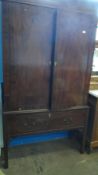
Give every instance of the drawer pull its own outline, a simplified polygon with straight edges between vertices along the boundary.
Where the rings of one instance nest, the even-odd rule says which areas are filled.
[[[65,124],[71,124],[72,122],[72,118],[65,118],[64,121]]]

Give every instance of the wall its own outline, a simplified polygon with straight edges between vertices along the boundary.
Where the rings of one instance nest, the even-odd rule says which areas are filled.
[[[2,95],[1,90],[1,84],[3,80],[2,76],[3,78],[2,73],[2,11],[1,7],[2,9],[2,4],[1,3],[3,2],[0,2],[0,149],[3,145],[3,135],[2,122],[2,106],[1,93]],[[0,155],[1,153],[1,148],[0,150]]]

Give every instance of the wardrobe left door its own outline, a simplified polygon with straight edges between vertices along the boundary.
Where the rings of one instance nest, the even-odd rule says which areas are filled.
[[[4,110],[7,111],[34,110],[32,109],[41,110],[48,110],[49,102],[49,94],[51,67],[52,52],[53,48],[54,23],[55,10],[47,7],[36,6],[25,4],[18,3],[4,2],[3,5],[3,49],[4,71]]]

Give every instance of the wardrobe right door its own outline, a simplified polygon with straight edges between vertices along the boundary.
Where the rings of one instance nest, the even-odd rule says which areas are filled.
[[[71,12],[59,11],[58,14],[57,30],[56,37],[55,62],[54,60],[54,80],[53,84],[52,105],[52,109],[56,110],[60,110],[71,107],[81,106],[86,105],[87,101],[87,96],[89,85],[91,68],[92,66],[92,59],[93,55],[95,38],[96,24],[96,19],[93,15],[89,14],[72,11]]]

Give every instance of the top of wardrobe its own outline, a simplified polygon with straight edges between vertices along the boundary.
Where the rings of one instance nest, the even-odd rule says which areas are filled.
[[[0,0],[0,1],[5,2],[14,2],[22,4],[22,3],[24,4],[28,4],[40,6],[50,7],[53,8],[66,9],[68,10],[69,9],[81,11],[90,12],[97,12],[98,14],[98,0]]]

